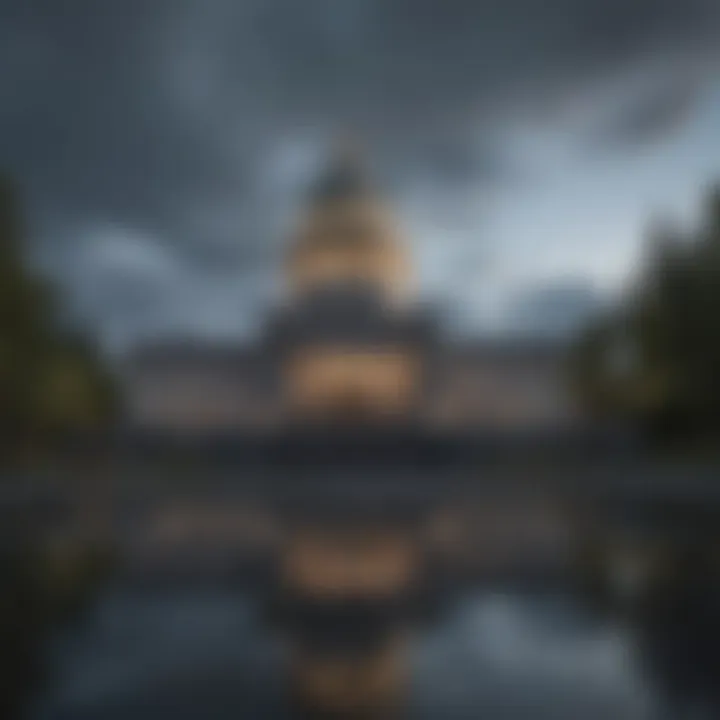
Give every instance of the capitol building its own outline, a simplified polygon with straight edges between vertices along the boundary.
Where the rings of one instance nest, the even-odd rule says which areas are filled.
[[[309,186],[303,210],[286,244],[282,302],[268,309],[259,337],[250,344],[215,344],[170,340],[137,347],[127,358],[124,371],[127,423],[134,428],[179,432],[225,432],[303,424],[416,424],[457,428],[529,428],[565,425],[577,415],[568,389],[564,347],[556,342],[522,339],[452,339],[432,309],[415,298],[412,256],[395,218],[356,153],[343,148],[333,153],[319,177]]]

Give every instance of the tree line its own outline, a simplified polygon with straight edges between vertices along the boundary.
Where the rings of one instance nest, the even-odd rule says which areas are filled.
[[[0,464],[24,455],[36,453],[64,435],[98,429],[111,419],[115,402],[115,394],[112,376],[93,341],[68,322],[60,293],[54,285],[31,267],[26,256],[27,227],[22,201],[16,185],[6,176],[0,176]]]
[[[691,229],[683,229],[671,222],[659,223],[648,232],[645,256],[632,285],[619,302],[589,324],[577,339],[572,357],[572,381],[583,406],[593,417],[627,421],[643,429],[648,437],[664,446],[710,448],[719,446],[720,434],[720,190],[720,186],[707,193],[699,223]]]

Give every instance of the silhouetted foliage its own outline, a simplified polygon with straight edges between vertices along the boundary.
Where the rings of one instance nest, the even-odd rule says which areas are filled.
[[[631,418],[641,423],[656,439],[688,441],[717,439],[720,434],[720,267],[720,192],[719,188],[709,193],[700,227],[687,234],[669,225],[653,229],[650,235],[649,252],[634,289],[619,306],[586,328],[575,348],[574,377],[580,397],[592,413],[602,416]]]
[[[25,227],[23,213],[16,188],[5,177],[0,180],[0,462],[18,454],[34,450],[50,437],[67,432],[95,429],[108,419],[112,410],[113,384],[97,352],[88,341],[69,332],[59,318],[57,293],[47,280],[32,271],[24,259]]]

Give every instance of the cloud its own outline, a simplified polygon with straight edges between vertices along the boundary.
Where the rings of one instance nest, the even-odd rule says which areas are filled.
[[[102,327],[104,339],[111,349],[121,348],[136,339],[153,339],[175,334],[207,335],[212,337],[251,332],[261,304],[267,296],[268,278],[256,272],[239,273],[233,268],[224,276],[216,271],[203,271],[185,257],[174,255],[166,244],[153,237],[128,228],[98,225],[86,228],[80,235],[80,247],[73,257],[73,262],[65,264],[58,272],[67,286],[76,288],[73,298],[77,315],[85,325]]]
[[[505,308],[505,325],[514,332],[541,337],[568,338],[604,306],[607,301],[588,278],[557,278],[542,284],[516,291],[511,297]]]
[[[355,127],[401,189],[412,206],[421,194],[429,212],[459,218],[467,236],[476,236],[477,214],[448,209],[448,196],[477,198],[479,188],[512,187],[523,175],[522,163],[514,157],[512,129],[517,124],[555,121],[577,96],[658,56],[675,70],[692,61],[701,85],[714,69],[713,45],[720,33],[720,8],[714,0],[561,0],[555,2],[443,0],[113,0],[103,3],[86,0],[0,0],[0,165],[17,174],[28,193],[36,246],[64,268],[86,251],[73,229],[91,224],[131,228],[162,248],[170,263],[184,264],[226,288],[267,268],[276,256],[279,218],[289,207],[287,175],[304,162],[300,156],[338,128]],[[668,131],[692,104],[695,95],[672,90],[617,99],[618,115],[606,135],[629,140]],[[81,296],[83,280],[75,273],[70,289]]]
[[[620,102],[610,106],[609,118],[601,118],[596,140],[601,148],[615,147],[621,149],[661,141],[673,136],[691,119],[694,108],[703,100],[709,89],[696,68],[691,65],[673,71],[646,73],[637,80],[622,88]]]

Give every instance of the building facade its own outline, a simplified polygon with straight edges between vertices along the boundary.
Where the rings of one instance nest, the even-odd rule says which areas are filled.
[[[407,245],[381,194],[376,190],[358,158],[345,149],[337,153],[308,194],[304,212],[289,243],[284,268],[286,296],[280,305],[269,310],[262,334],[254,344],[230,346],[174,342],[136,348],[125,367],[128,424],[136,428],[184,432],[229,431],[282,425],[290,423],[414,423],[459,427],[485,426],[489,428],[556,425],[573,421],[575,413],[565,379],[563,346],[523,340],[449,342],[433,313],[414,298],[412,264]]]

